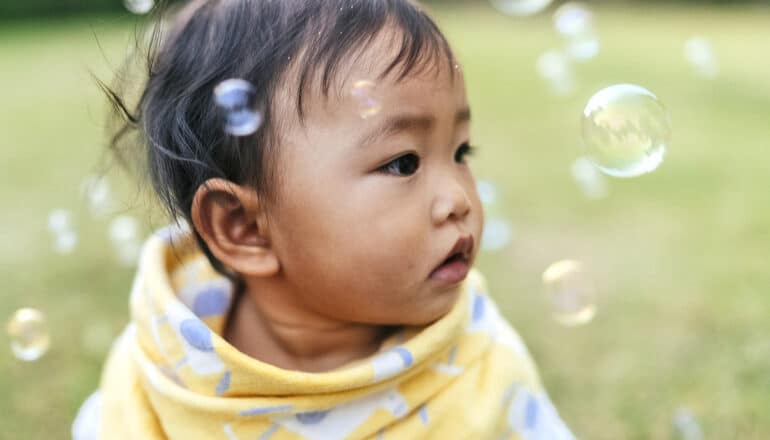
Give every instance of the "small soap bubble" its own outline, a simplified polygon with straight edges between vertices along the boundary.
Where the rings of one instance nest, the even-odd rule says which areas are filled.
[[[560,34],[567,36],[573,36],[593,31],[593,14],[587,6],[579,2],[568,2],[561,5],[554,13],[554,23],[557,30]]]
[[[109,237],[118,260],[123,265],[129,267],[134,266],[137,262],[141,251],[140,226],[137,219],[128,215],[122,215],[114,219],[109,226]]]
[[[557,96],[565,96],[575,92],[575,81],[572,66],[567,56],[558,50],[549,50],[541,55],[537,60],[536,67],[539,75],[547,84],[551,92]]]
[[[600,43],[594,28],[594,23],[593,14],[589,8],[583,4],[578,2],[568,2],[559,7],[554,14],[554,23],[557,31],[566,41],[566,52],[572,58],[579,61],[584,61],[592,59],[596,57],[600,50]]]
[[[139,229],[139,224],[136,218],[128,215],[123,215],[115,218],[111,223],[109,233],[111,240],[121,242],[133,240],[138,237]]]
[[[571,170],[572,177],[585,197],[591,200],[599,200],[607,197],[609,190],[605,177],[591,161],[585,157],[580,157],[572,163]]]
[[[124,5],[127,10],[132,13],[140,15],[145,14],[151,11],[154,6],[154,0],[124,0]]]
[[[576,326],[586,324],[594,318],[596,309],[595,303],[596,291],[595,286],[580,262],[573,260],[561,260],[548,267],[542,275],[543,284],[552,309],[552,314],[555,320],[564,326]]]
[[[225,132],[233,136],[248,136],[254,134],[259,128],[263,121],[262,113],[257,110],[256,101],[256,93],[254,87],[248,82],[242,79],[228,79],[217,85],[214,91],[216,105],[224,111],[225,126],[224,127]]]
[[[477,180],[477,191],[481,202],[483,206],[488,206],[492,205],[496,202],[497,198],[497,189],[495,185],[491,182],[486,180]]]
[[[55,234],[53,238],[54,242],[54,249],[56,253],[63,255],[68,255],[72,253],[77,246],[78,242],[78,238],[77,233],[71,230],[67,230]]]
[[[362,119],[367,119],[376,115],[380,112],[382,107],[375,95],[375,85],[372,81],[366,80],[358,80],[352,85],[351,94],[355,101],[358,108],[358,113]]]
[[[705,78],[711,79],[715,78],[719,75],[720,69],[719,63],[717,57],[709,40],[703,37],[692,37],[685,42],[684,49],[684,55],[686,60],[697,74]]]
[[[677,440],[702,440],[704,437],[702,429],[694,413],[690,409],[683,407],[679,407],[674,414],[672,420],[673,429]]]
[[[78,243],[78,236],[74,229],[72,219],[72,215],[70,211],[63,209],[55,209],[49,213],[48,220],[48,227],[51,237],[53,250],[57,253],[63,255],[69,255],[74,251]]]
[[[48,331],[45,317],[43,313],[36,309],[30,308],[22,308],[17,310],[8,322],[6,328],[11,341],[11,346],[14,356],[19,359],[25,361],[36,361],[46,353],[50,345],[50,336]]]
[[[628,84],[618,84],[603,89],[591,97],[583,112],[582,127],[583,139],[587,157],[604,173],[616,177],[634,177],[654,171],[662,163],[671,135],[671,125],[667,110],[654,94],[640,86]]]
[[[567,52],[571,58],[580,61],[586,61],[595,58],[600,52],[601,45],[597,36],[593,33],[586,33],[570,38],[567,43]]]
[[[486,219],[481,241],[481,249],[485,251],[498,251],[504,249],[510,242],[513,235],[511,226],[507,221],[494,217]]]
[[[72,227],[72,215],[70,211],[63,209],[55,209],[49,213],[48,220],[48,227],[49,231],[53,233],[57,233],[70,230]]]
[[[91,213],[95,217],[104,217],[114,210],[115,203],[110,184],[104,176],[90,175],[85,178],[81,184],[81,192],[86,202]]]
[[[552,2],[552,0],[491,0],[491,4],[499,11],[507,15],[514,16],[528,16],[536,14],[547,8]]]

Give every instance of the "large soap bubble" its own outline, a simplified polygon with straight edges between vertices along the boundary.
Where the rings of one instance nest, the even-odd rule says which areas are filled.
[[[582,131],[587,157],[604,173],[617,177],[634,177],[656,170],[663,160],[671,135],[671,124],[667,110],[654,94],[640,86],[628,84],[619,84],[602,89],[590,99],[583,112]]]

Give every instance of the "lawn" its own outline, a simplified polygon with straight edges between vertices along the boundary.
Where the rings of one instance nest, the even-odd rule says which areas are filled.
[[[555,404],[578,437],[586,439],[675,439],[671,420],[677,408],[686,408],[698,418],[707,439],[770,439],[770,291],[770,200],[768,196],[770,161],[770,73],[768,9],[674,7],[661,5],[597,9],[602,51],[597,60],[577,65],[578,91],[568,98],[552,97],[533,67],[539,54],[562,44],[552,30],[549,14],[525,20],[498,16],[489,8],[436,7],[435,14],[464,64],[474,119],[474,141],[481,149],[473,164],[477,176],[497,183],[500,200],[497,213],[511,222],[515,233],[508,249],[482,254],[479,264],[503,310],[527,341]],[[25,364],[13,358],[5,340],[0,355],[0,439],[65,438],[78,404],[96,387],[107,344],[127,321],[127,294],[134,273],[115,262],[107,238],[107,220],[91,218],[79,195],[82,178],[96,169],[104,149],[104,104],[88,72],[107,79],[130,48],[135,24],[124,18],[106,17],[54,22],[3,23],[0,29],[0,143],[0,244],[0,278],[6,280],[0,296],[0,317],[4,320],[20,307],[33,305],[48,314],[53,348],[39,361]],[[637,83],[655,92],[670,110],[674,130],[672,145],[660,170],[636,179],[611,179],[609,197],[595,202],[583,198],[571,178],[568,167],[580,153],[580,116],[587,99],[601,87],[622,82]],[[550,319],[539,276],[552,261],[574,257],[587,263],[600,288],[597,316],[589,325],[565,328]],[[719,77],[711,81],[695,76],[682,57],[684,40],[697,34],[710,38],[723,66]],[[54,207],[73,210],[81,236],[76,253],[66,257],[53,253],[46,218]],[[149,208],[149,195],[119,172],[111,178],[120,189],[123,210],[143,218],[147,230],[165,223],[161,214]]]

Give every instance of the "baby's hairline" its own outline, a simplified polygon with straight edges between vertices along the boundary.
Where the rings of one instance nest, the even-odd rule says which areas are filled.
[[[337,67],[331,76],[324,77],[327,66],[323,63],[313,63],[307,59],[307,47],[303,47],[294,61],[286,70],[277,83],[282,85],[273,91],[274,103],[273,110],[278,110],[283,120],[296,118],[298,123],[304,124],[307,109],[320,101],[324,106],[338,102],[350,94],[353,85],[360,81],[371,81],[377,88],[388,84],[397,85],[411,79],[424,78],[432,73],[432,80],[439,77],[446,71],[451,82],[456,81],[458,77],[456,71],[459,64],[448,43],[445,51],[438,51],[421,57],[408,63],[399,57],[399,46],[393,39],[382,45],[382,36],[388,28],[394,28],[395,24],[388,24],[368,42],[346,54],[345,59],[335,63]],[[365,66],[363,75],[352,73],[362,60]],[[381,58],[371,54],[378,50],[384,50],[389,54]],[[404,31],[396,27],[393,37],[403,36]]]

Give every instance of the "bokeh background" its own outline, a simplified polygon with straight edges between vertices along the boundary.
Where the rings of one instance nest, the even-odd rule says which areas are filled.
[[[479,264],[503,310],[527,341],[557,408],[580,439],[770,439],[770,177],[770,9],[765,2],[585,2],[592,10],[602,51],[592,61],[574,64],[575,89],[561,97],[554,94],[535,66],[542,53],[565,45],[553,27],[552,14],[561,1],[531,17],[508,17],[481,1],[435,1],[428,5],[464,64],[474,116],[473,137],[481,152],[472,161],[476,176],[493,184],[498,195],[491,214],[510,224],[510,241],[502,248],[482,253]],[[107,106],[91,75],[110,81],[152,18],[129,14],[118,0],[10,0],[0,3],[0,164],[0,319],[5,321],[20,307],[35,307],[47,315],[52,348],[35,363],[14,358],[7,335],[0,348],[0,439],[66,438],[78,406],[97,386],[106,350],[128,319],[128,293],[135,270],[114,255],[109,230],[112,219],[126,214],[139,219],[143,236],[167,222],[141,181],[111,165],[104,155]],[[607,196],[587,198],[569,170],[581,151],[580,119],[585,102],[598,90],[614,83],[636,83],[654,92],[670,111],[674,134],[665,161],[656,172],[634,179],[606,179]],[[540,276],[549,263],[566,258],[582,260],[598,286],[597,314],[590,324],[564,328],[551,319]],[[695,71],[682,54],[687,40],[695,36],[708,38],[719,61],[719,75],[707,78]],[[82,193],[84,178],[105,171],[115,205],[108,214],[94,215]],[[69,209],[78,241],[71,253],[56,253],[47,220],[53,209]]]

